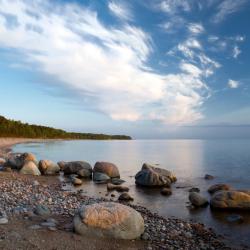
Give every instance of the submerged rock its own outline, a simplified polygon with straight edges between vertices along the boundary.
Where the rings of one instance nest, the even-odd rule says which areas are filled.
[[[53,162],[49,160],[40,160],[39,163],[39,170],[40,170],[42,174],[47,175],[55,175],[59,173],[60,169],[60,167],[56,164]]]
[[[96,173],[101,173],[105,174],[111,178],[120,178],[120,174],[118,168],[115,164],[107,162],[96,162],[95,167],[94,165],[93,172]]]
[[[82,206],[79,210],[75,216],[73,221],[74,227],[75,232],[86,237],[98,237],[105,238],[122,239],[126,239],[130,240],[139,238],[143,234],[144,230],[144,221],[140,213],[132,208],[118,203],[109,202],[100,203],[91,205]]]
[[[191,192],[189,195],[189,199],[192,204],[193,205],[197,207],[208,205],[208,201],[207,199],[196,192]]]
[[[27,175],[41,175],[41,174],[36,164],[32,161],[27,161],[29,162],[26,162],[20,171],[20,173]]]
[[[171,195],[172,194],[172,190],[169,188],[164,188],[161,190],[161,194],[167,196]]]
[[[63,171],[65,175],[69,175],[74,174],[81,176],[79,177],[88,178],[92,178],[92,168],[90,164],[84,161],[74,161],[70,162],[67,162],[63,164]],[[61,164],[60,162],[61,166],[62,166],[62,161]]]
[[[216,184],[211,186],[210,186],[208,190],[209,193],[212,194],[218,191],[225,190],[230,190],[231,188],[232,187],[226,184]]]
[[[205,178],[203,179],[210,180],[214,179],[214,176],[207,174],[203,177]]]
[[[199,193],[200,191],[200,189],[196,187],[192,187],[194,188],[191,188],[187,191],[191,192],[195,192]]]
[[[210,204],[211,204],[211,207],[221,209],[226,209],[245,210],[250,211],[250,192],[248,191],[242,191],[231,190],[227,191],[221,191],[217,192],[212,196]]]
[[[128,192],[125,192],[123,193],[119,196],[118,200],[123,201],[133,201],[134,200],[133,196],[132,198]]]
[[[98,183],[99,184],[108,183],[110,181],[110,177],[107,175],[103,173],[95,172],[93,174],[93,178],[94,182]]]
[[[170,171],[163,169],[155,167],[146,163],[144,163],[141,170],[137,173],[135,177],[135,181],[137,185],[152,187],[169,186],[170,186],[171,183],[176,181],[176,178]]]
[[[237,222],[243,222],[243,217],[240,215],[236,214],[232,214],[232,215],[227,216],[227,221],[232,223]]]
[[[111,181],[112,184],[116,185],[120,185],[125,182],[125,181],[119,178],[112,178]]]
[[[110,191],[116,190],[118,192],[125,192],[129,191],[129,188],[125,186],[119,185],[113,185],[115,184],[108,183],[107,186],[107,190]]]

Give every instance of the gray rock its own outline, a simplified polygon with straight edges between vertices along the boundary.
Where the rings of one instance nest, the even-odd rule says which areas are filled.
[[[40,225],[43,227],[54,227],[57,225],[53,222],[42,222]]]
[[[115,239],[126,239],[130,240],[140,238],[144,231],[144,221],[140,213],[132,208],[118,203],[108,202],[98,203],[81,207],[79,211],[76,214],[73,221],[74,227],[75,232],[86,237],[112,238]]]
[[[211,186],[210,186],[208,190],[209,193],[212,194],[213,194],[218,191],[226,190],[230,190],[231,188],[232,187],[226,184],[216,184]]]
[[[98,172],[94,172],[93,174],[93,178],[94,182],[98,183],[99,184],[108,183],[110,181],[110,177],[107,175],[103,173]]]
[[[196,192],[191,192],[189,195],[189,199],[192,204],[193,205],[197,207],[199,207],[203,206],[208,205],[208,201],[207,199]]]
[[[76,174],[76,175],[80,174],[82,178],[92,178],[92,168],[90,164],[86,162],[82,161],[71,161],[73,162],[68,162],[64,163],[63,170],[64,174],[67,175]]]
[[[93,171],[94,173],[98,172],[99,173],[103,173],[110,177],[111,178],[120,178],[120,174],[118,168],[115,164],[107,162],[96,162],[95,167],[94,165]]]
[[[27,161],[21,169],[20,172],[21,174],[30,175],[41,175],[41,174],[36,164],[32,161]]]
[[[71,180],[73,185],[77,186],[78,185],[82,185],[82,183],[83,183],[81,179],[74,177],[72,177]]]
[[[4,165],[6,167],[12,167],[10,168],[19,170],[23,167],[25,163],[30,161],[35,163],[36,165],[37,163],[36,157],[33,154],[29,153],[23,153],[25,154],[17,155],[11,155]]]
[[[44,205],[37,205],[34,211],[35,214],[38,215],[43,216],[50,215],[50,211],[48,207]]]
[[[137,185],[152,187],[170,186],[171,183],[177,180],[176,179],[176,178],[170,171],[163,169],[155,167],[146,163],[144,163],[141,170],[137,173],[135,177],[135,181]]]

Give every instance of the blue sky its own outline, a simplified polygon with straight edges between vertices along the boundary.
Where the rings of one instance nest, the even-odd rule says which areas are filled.
[[[250,114],[250,74],[249,70],[250,54],[250,15],[250,0],[152,0],[148,1],[136,0],[109,0],[75,1],[57,0],[51,1],[43,0],[0,0],[0,86],[1,90],[0,113],[6,117],[27,122],[57,127],[72,131],[115,133],[129,134],[138,138],[172,138],[229,137],[244,137],[249,134]]]

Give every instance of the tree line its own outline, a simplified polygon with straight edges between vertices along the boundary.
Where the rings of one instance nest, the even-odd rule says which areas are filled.
[[[109,135],[103,134],[83,133],[67,132],[61,129],[56,129],[51,127],[36,125],[32,125],[18,121],[10,120],[0,115],[0,137],[6,137],[27,138],[31,138],[54,139],[77,139],[110,140],[114,139],[123,140],[128,140],[133,139],[129,136],[123,135]]]

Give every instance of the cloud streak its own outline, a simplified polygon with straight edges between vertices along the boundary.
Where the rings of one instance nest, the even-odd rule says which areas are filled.
[[[31,4],[21,0],[15,1],[1,0],[0,5],[0,48],[8,48],[22,53],[26,64],[31,65],[43,73],[54,77],[61,83],[73,89],[78,95],[80,94],[84,104],[84,108],[94,109],[107,115],[113,119],[130,121],[145,120],[155,120],[170,124],[185,124],[195,122],[203,117],[200,109],[208,95],[208,88],[203,78],[203,72],[206,77],[206,71],[213,73],[212,68],[216,68],[215,63],[202,52],[202,47],[198,40],[190,38],[181,45],[193,53],[193,49],[200,50],[198,59],[202,62],[202,68],[185,61],[180,62],[178,72],[171,74],[159,74],[147,65],[148,59],[153,52],[152,40],[151,36],[139,28],[125,23],[121,27],[105,26],[99,19],[97,13],[85,7],[68,4],[61,7],[53,5],[48,1],[38,1]],[[17,21],[11,25],[6,15],[10,15]]]

